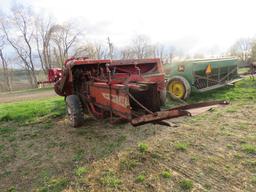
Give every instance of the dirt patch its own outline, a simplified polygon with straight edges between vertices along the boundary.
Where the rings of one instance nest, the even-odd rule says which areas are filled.
[[[168,127],[149,124],[137,127],[133,127],[127,123],[111,125],[107,120],[97,120],[87,117],[85,125],[77,129],[70,127],[66,117],[64,117],[65,107],[63,100],[54,98],[38,102],[34,101],[20,105],[16,103],[8,104],[1,108],[3,112],[11,110],[0,123],[0,191],[51,191],[55,192],[66,191],[171,191],[255,191],[256,183],[256,132],[255,113],[256,109],[255,96],[255,81],[242,81],[235,89],[220,90],[213,95],[208,92],[207,97],[218,99],[232,98],[231,104],[224,108],[218,108],[200,115],[192,117],[184,117],[173,120],[179,127]],[[26,123],[26,119],[37,111],[41,112]],[[50,90],[42,90],[39,95]],[[25,114],[21,117],[13,114]],[[18,110],[23,106],[24,110]]]
[[[194,191],[254,191],[255,184],[253,180],[256,170],[255,154],[253,148],[256,144],[255,116],[256,104],[251,102],[242,103],[236,102],[226,108],[217,109],[199,116],[188,118],[181,118],[176,120],[178,127],[173,128],[157,125],[144,125],[136,128],[126,124],[110,125],[107,120],[97,121],[89,117],[85,125],[78,129],[70,128],[67,119],[63,118],[45,123],[25,126],[9,123],[2,123],[0,135],[1,156],[0,161],[0,190],[5,191],[12,188],[18,191],[63,191],[156,191],[183,191],[187,187]],[[142,150],[138,149],[138,143],[144,143],[146,147]],[[248,150],[243,148],[244,144],[251,146]],[[170,173],[167,178],[162,175],[166,172]]]

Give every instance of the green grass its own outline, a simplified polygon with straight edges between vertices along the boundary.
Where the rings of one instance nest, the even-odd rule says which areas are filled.
[[[172,174],[169,170],[165,170],[167,171],[163,171],[161,174],[163,178],[171,178]]]
[[[130,171],[132,170],[139,165],[139,161],[135,159],[128,159],[126,160],[121,160],[120,163],[120,169],[123,170],[130,170]]]
[[[235,101],[256,101],[256,79],[254,82],[251,78],[247,78],[235,83],[234,86],[227,86],[217,89],[202,93],[200,93],[192,92],[190,96],[185,102],[189,104],[194,103],[208,101],[220,100]],[[175,101],[171,99],[168,99],[163,109],[168,109],[174,107],[178,105],[184,104],[179,101]],[[233,108],[231,112],[236,112]]]
[[[4,148],[4,145],[2,144],[0,144],[0,155],[3,150]]]
[[[148,145],[144,143],[139,143],[138,146],[138,150],[142,153],[146,152],[147,150],[148,152]]]
[[[77,162],[83,159],[85,151],[83,149],[79,149],[75,154],[73,158],[73,161]]]
[[[188,147],[188,144],[187,143],[179,142],[177,144],[176,142],[174,146],[176,150],[182,151],[186,151]]]
[[[208,137],[207,129],[202,122],[207,120],[207,126],[210,122],[204,117],[197,116],[197,122],[191,122],[190,129],[199,127],[206,128],[204,132],[197,128],[198,134],[187,135],[180,131],[171,132],[174,137],[162,137],[162,134],[153,134],[155,128],[149,124],[136,129],[130,129],[129,125],[123,128],[111,128],[104,120],[103,124],[95,121],[87,122],[86,126],[76,130],[64,129],[64,134],[58,130],[53,118],[63,114],[65,105],[62,97],[58,97],[39,101],[28,101],[10,104],[0,104],[0,139],[3,143],[0,143],[0,161],[3,162],[3,166],[12,161],[10,167],[15,166],[16,160],[21,158],[28,159],[29,168],[25,166],[21,168],[22,175],[33,182],[33,186],[27,184],[27,187],[38,189],[37,191],[60,191],[70,188],[79,191],[82,187],[81,181],[83,180],[85,187],[90,184],[97,191],[121,191],[126,188],[129,183],[134,183],[134,191],[147,191],[149,184],[156,187],[159,183],[166,188],[175,186],[180,190],[193,190],[193,182],[176,176],[170,171],[177,165],[183,165],[199,166],[209,160],[202,154],[197,154],[198,150],[206,150],[212,152],[211,146],[204,143],[200,146],[192,144],[195,139],[205,133],[204,137]],[[242,132],[241,138],[244,141],[236,144],[232,139],[230,144],[223,143],[222,147],[227,147],[228,152],[233,153],[239,150],[240,154],[234,154],[234,162],[242,162],[244,166],[238,166],[245,169],[248,174],[247,180],[252,184],[256,180],[252,177],[255,172],[255,161],[252,154],[255,154],[255,133],[250,131],[254,124],[244,119],[244,122],[235,121],[229,125],[228,123],[219,122],[221,127],[230,132],[231,128],[234,135]],[[245,80],[238,83],[234,88],[222,89],[216,90],[206,97],[207,93],[201,95],[203,99],[208,100],[221,99],[227,96],[237,101],[235,105],[221,109],[220,115],[225,114],[231,116],[236,120],[236,115],[243,106],[238,102],[241,97],[241,100],[255,101],[255,88],[256,81]],[[44,169],[52,170],[54,166],[59,168],[45,175],[45,179],[41,179],[38,174]],[[23,126],[19,129],[19,123],[42,122],[41,119],[47,121],[31,126]],[[227,168],[232,167],[226,159],[227,165],[220,165],[216,166],[218,171],[222,169],[228,173]],[[161,138],[158,146],[150,146],[149,139]],[[66,151],[70,151],[67,156],[55,162],[55,158]],[[110,159],[117,154],[119,163],[113,160],[114,165],[109,161],[105,161]],[[11,181],[17,172],[13,171],[9,176]],[[215,117],[215,112],[209,115],[209,119]],[[38,152],[42,149],[38,156],[33,156],[34,152]],[[23,174],[31,170],[32,176]],[[190,180],[199,178],[191,174]],[[19,143],[26,153],[23,156]],[[15,181],[6,187],[16,186]],[[104,171],[103,166],[105,169],[112,168],[114,171]],[[238,95],[233,95],[231,90],[235,90]],[[201,169],[202,173],[208,173],[208,169],[205,171]],[[184,131],[190,133],[186,126]],[[17,188],[17,191],[27,191],[25,190]],[[14,150],[16,156],[12,155],[12,150]],[[240,142],[240,134],[239,138],[234,141]],[[249,82],[248,86],[243,82]],[[250,132],[250,138],[246,139]],[[36,140],[29,140],[34,137]],[[211,161],[215,165],[216,161]],[[34,173],[34,169],[39,171]],[[63,172],[63,177],[59,177]],[[198,185],[194,185],[195,190]],[[189,156],[188,152],[193,153]],[[204,181],[201,185],[205,186]],[[172,160],[171,164],[168,160]],[[163,169],[162,163],[165,165]]]
[[[100,182],[103,186],[115,188],[119,186],[122,183],[120,179],[116,177],[116,176],[113,171],[109,171],[109,170],[105,172],[104,172],[101,178],[100,177]]]
[[[16,192],[17,191],[15,187],[11,187],[6,191],[9,192]]]
[[[256,154],[256,145],[246,144],[242,144],[241,146],[243,151],[249,154]]]
[[[211,100],[227,100],[231,101],[238,100],[256,100],[256,81],[252,81],[254,80],[247,78],[245,79],[240,81],[234,84],[234,86],[229,86],[218,89],[203,93],[192,93],[191,97],[186,101],[189,103]]]
[[[80,177],[85,174],[89,172],[88,168],[84,167],[78,167],[75,171],[75,175]]]
[[[35,191],[42,192],[60,192],[64,190],[67,186],[69,182],[68,181],[66,178],[58,178],[54,179],[51,179],[44,184],[46,185],[42,187]]]
[[[145,177],[144,173],[139,174],[136,178],[136,182],[140,182],[140,183],[144,182],[145,178]]]
[[[193,182],[192,181],[187,179],[182,179],[184,180],[181,180],[179,184],[181,188],[182,189],[187,191],[192,189],[193,187]]]
[[[13,127],[0,127],[0,135],[6,136],[7,135],[14,133],[17,129]]]
[[[250,67],[241,67],[243,68],[239,68],[238,71],[239,74],[242,74],[250,71]]]
[[[244,165],[248,167],[255,168],[256,168],[256,160],[245,160],[247,161],[243,162]]]
[[[255,185],[256,185],[256,176],[253,176],[251,180],[252,184]]]
[[[49,119],[47,118],[51,118],[58,117],[64,115],[65,111],[65,105],[62,97],[55,97],[57,98],[53,98],[45,100],[41,100],[29,101],[13,103],[4,104],[0,104],[0,122],[9,121],[17,122],[21,123],[32,123],[37,122],[44,118]]]
[[[108,154],[113,152],[116,148],[120,147],[125,140],[126,140],[126,136],[122,135],[120,135],[117,139],[113,139],[113,142],[110,143],[106,145],[105,150],[103,152],[104,154]]]

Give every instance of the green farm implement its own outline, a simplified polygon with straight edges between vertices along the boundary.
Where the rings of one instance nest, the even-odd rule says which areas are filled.
[[[222,58],[220,59],[210,59],[192,60],[188,60],[174,63],[170,64],[166,64],[165,68],[166,70],[167,83],[166,86],[167,91],[173,99],[184,99],[188,98],[191,92],[203,92],[219,88],[233,83],[238,80],[239,80],[239,76],[237,70],[238,60],[234,58]]]

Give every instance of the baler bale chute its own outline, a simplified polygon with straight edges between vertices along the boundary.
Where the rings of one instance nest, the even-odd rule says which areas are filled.
[[[59,95],[65,97],[68,115],[72,126],[77,127],[81,126],[85,121],[84,114],[88,114],[98,119],[109,117],[111,122],[118,120],[126,120],[135,126],[147,123],[156,123],[165,124],[162,120],[183,116],[191,116],[190,110],[208,106],[216,106],[229,104],[225,102],[204,103],[184,106],[172,109],[161,111],[160,106],[165,103],[166,86],[165,81],[165,76],[162,64],[159,59],[144,59],[122,60],[94,60],[86,58],[71,58],[65,62],[65,67],[61,77],[57,80],[54,86],[55,92]]]
[[[168,80],[166,88],[169,95],[174,99],[187,99],[190,95],[191,92],[204,92],[222,87],[233,83],[240,80],[237,70],[238,66],[238,60],[235,58],[222,58],[218,59],[207,59],[191,60],[187,60],[179,62],[175,62],[171,64],[166,64],[166,77]]]

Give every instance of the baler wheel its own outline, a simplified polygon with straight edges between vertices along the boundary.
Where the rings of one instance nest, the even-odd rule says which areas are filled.
[[[191,92],[191,88],[189,83],[184,77],[178,76],[173,76],[168,82],[167,87],[167,91],[172,99],[176,100],[180,99],[184,100],[188,98]]]
[[[84,121],[84,115],[82,105],[80,99],[75,95],[70,95],[66,97],[66,102],[67,112],[69,117],[70,123],[73,127],[78,127],[82,125],[83,125]]]
[[[163,106],[165,105],[166,99],[166,90],[163,90],[159,92],[160,105]]]

